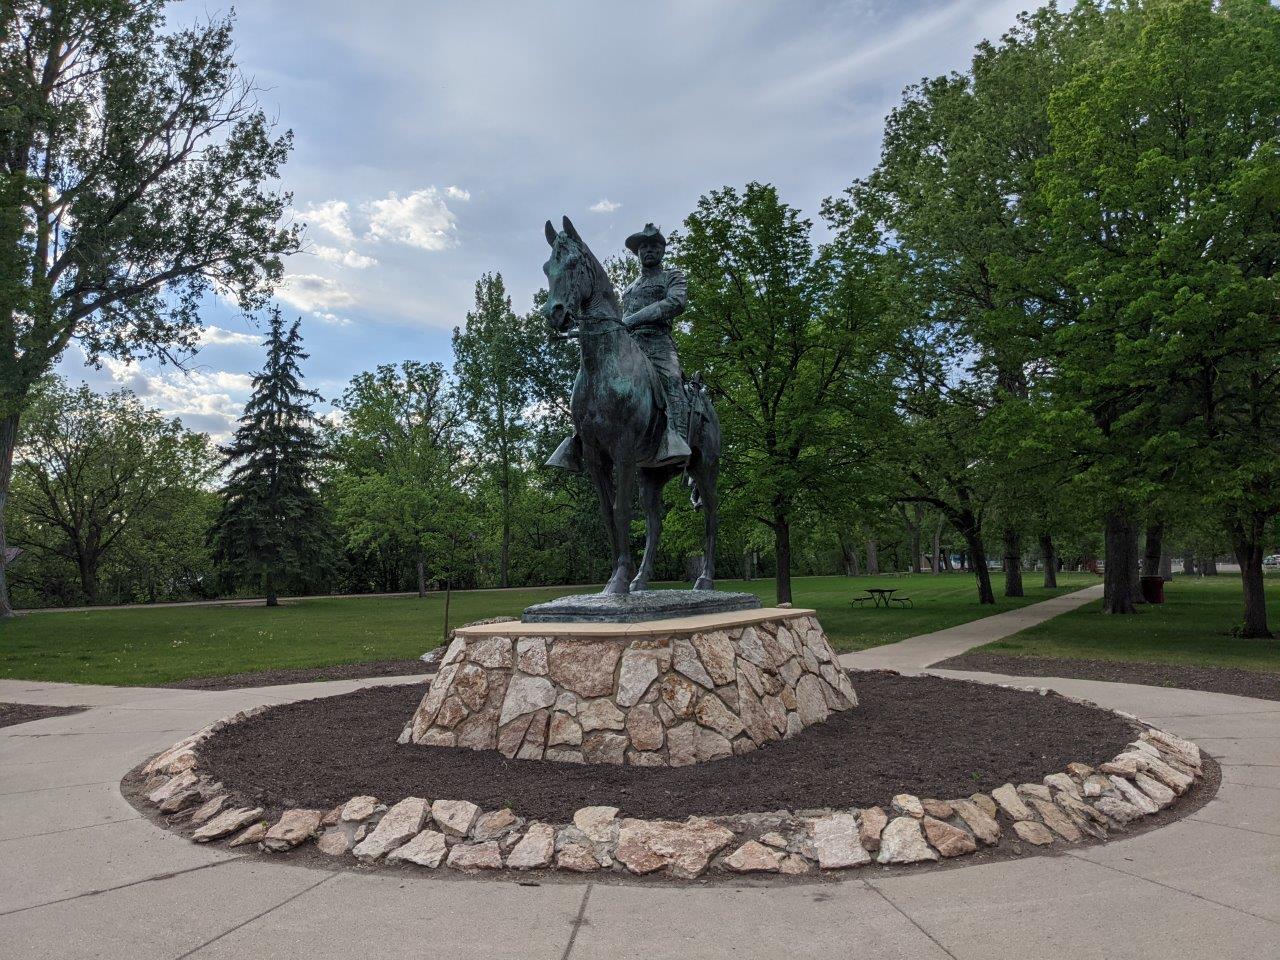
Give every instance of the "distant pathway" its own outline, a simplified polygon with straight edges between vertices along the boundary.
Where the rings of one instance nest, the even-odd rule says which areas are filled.
[[[133,765],[211,720],[252,705],[341,693],[363,685],[403,682],[407,677],[214,692],[0,681],[0,701],[88,705],[88,712],[0,728],[0,956],[36,958],[351,960],[358,957],[553,960],[596,958],[886,958],[988,960],[1203,957],[1256,959],[1274,954],[1280,930],[1280,704],[1231,696],[1120,684],[1038,678],[1033,682],[1133,713],[1201,743],[1222,764],[1224,784],[1213,801],[1183,820],[1125,840],[1022,860],[882,875],[872,869],[829,883],[700,885],[625,883],[608,880],[543,880],[539,886],[418,873],[319,871],[195,845],[146,821],[119,795],[118,780]],[[918,672],[932,662],[1010,633],[1091,599],[1088,590],[954,628],[841,658],[850,665]],[[1027,685],[1027,679],[944,672],[973,679]]]
[[[1047,600],[944,629],[861,651],[842,655],[840,659],[844,666],[857,669],[887,669],[906,674],[920,673],[933,663],[963,653],[972,648],[1001,639],[1101,598],[1104,587],[1098,584],[1078,591],[1053,597]]]

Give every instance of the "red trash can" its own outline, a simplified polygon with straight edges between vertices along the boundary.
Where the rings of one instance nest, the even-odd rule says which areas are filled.
[[[1155,575],[1140,577],[1140,585],[1143,598],[1148,604],[1164,604],[1164,581],[1162,576]]]

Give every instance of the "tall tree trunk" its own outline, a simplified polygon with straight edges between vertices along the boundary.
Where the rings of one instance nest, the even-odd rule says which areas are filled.
[[[984,545],[982,541],[980,525],[972,510],[967,508],[948,515],[953,525],[965,540],[969,565],[974,573],[977,583],[980,604],[994,604],[995,600]]]
[[[1051,534],[1044,533],[1039,536],[1039,540],[1044,566],[1044,588],[1052,589],[1057,587],[1057,576],[1058,560],[1054,543]]]
[[[1188,553],[1183,557],[1183,575],[1192,575],[1196,573],[1196,560],[1194,554]]]
[[[11,603],[7,577],[6,560],[8,550],[6,534],[7,510],[8,496],[11,482],[14,453],[16,447],[19,418],[17,413],[0,420],[0,619],[15,615]]]
[[[933,536],[933,546],[931,562],[931,571],[934,575],[938,575],[942,572],[941,551],[941,539],[942,519],[938,516],[938,522],[935,524]]]
[[[984,546],[978,536],[971,538],[966,535],[966,541],[969,545],[970,565],[976,577],[980,604],[995,604],[995,599]]]
[[[278,598],[276,593],[275,580],[272,570],[268,569],[265,574],[264,583],[266,598],[265,605],[268,607],[274,607],[278,606]]]
[[[1020,531],[1013,527],[1006,527],[1003,537],[1004,554],[1003,563],[1005,579],[1004,595],[1008,597],[1021,597],[1025,596],[1023,585],[1021,563],[1022,539]]]
[[[1168,552],[1164,551],[1161,556],[1159,570],[1160,575],[1165,582],[1172,581],[1172,558]]]
[[[874,576],[880,573],[878,553],[878,540],[868,540],[866,545],[867,563],[867,574]]]
[[[94,605],[98,602],[97,559],[86,547],[79,551],[77,559],[77,567],[84,596],[88,605]]]
[[[921,572],[920,558],[921,554],[921,531],[923,508],[919,503],[913,504],[914,519],[907,522],[910,535],[911,558],[910,563],[910,572],[917,574]]]
[[[792,603],[791,580],[791,549],[789,521],[785,513],[775,513],[773,527],[775,542],[775,554],[777,563],[776,584],[777,603]]]
[[[1147,525],[1145,533],[1145,544],[1141,571],[1143,576],[1155,576],[1160,574],[1160,566],[1163,549],[1164,526],[1163,521]]]
[[[419,554],[416,560],[417,593],[420,598],[426,598],[425,564],[423,556]]]
[[[1135,614],[1137,598],[1139,594],[1136,573],[1138,549],[1138,525],[1126,511],[1114,510],[1107,515],[1105,522],[1104,547],[1104,591],[1103,612],[1114,614]]]
[[[1268,626],[1264,586],[1263,561],[1266,517],[1254,514],[1247,522],[1232,524],[1230,531],[1235,555],[1240,568],[1244,594],[1243,622],[1240,636],[1251,639],[1271,639],[1273,635]]]
[[[1202,576],[1218,576],[1217,562],[1216,555],[1210,557],[1201,559],[1198,564]]]

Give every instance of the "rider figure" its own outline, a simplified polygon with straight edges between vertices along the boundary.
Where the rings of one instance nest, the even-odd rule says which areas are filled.
[[[641,273],[621,294],[623,321],[653,366],[663,390],[666,410],[666,428],[653,460],[641,466],[684,466],[692,452],[681,430],[687,435],[689,407],[672,332],[672,323],[687,307],[686,279],[678,269],[662,269],[666,240],[654,224],[648,223],[644,229],[628,237],[624,244],[641,262]],[[575,434],[564,441],[547,464],[577,473],[582,470],[582,447],[580,438]]]
[[[672,333],[672,322],[686,309],[688,301],[685,276],[677,269],[662,269],[666,243],[664,235],[650,222],[644,229],[627,237],[624,245],[641,260],[641,273],[620,295],[624,322],[654,366],[665,394],[667,428],[653,462],[647,466],[684,464],[692,452],[682,433],[688,434],[688,405],[680,366]]]

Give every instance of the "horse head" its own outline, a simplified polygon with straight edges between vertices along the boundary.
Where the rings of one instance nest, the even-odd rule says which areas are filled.
[[[605,296],[616,311],[617,300],[606,272],[601,264],[580,236],[567,216],[562,220],[563,230],[557,232],[549,219],[545,225],[545,236],[552,250],[551,256],[543,266],[543,270],[548,279],[549,296],[541,311],[552,330],[561,334],[588,316],[590,306]]]

